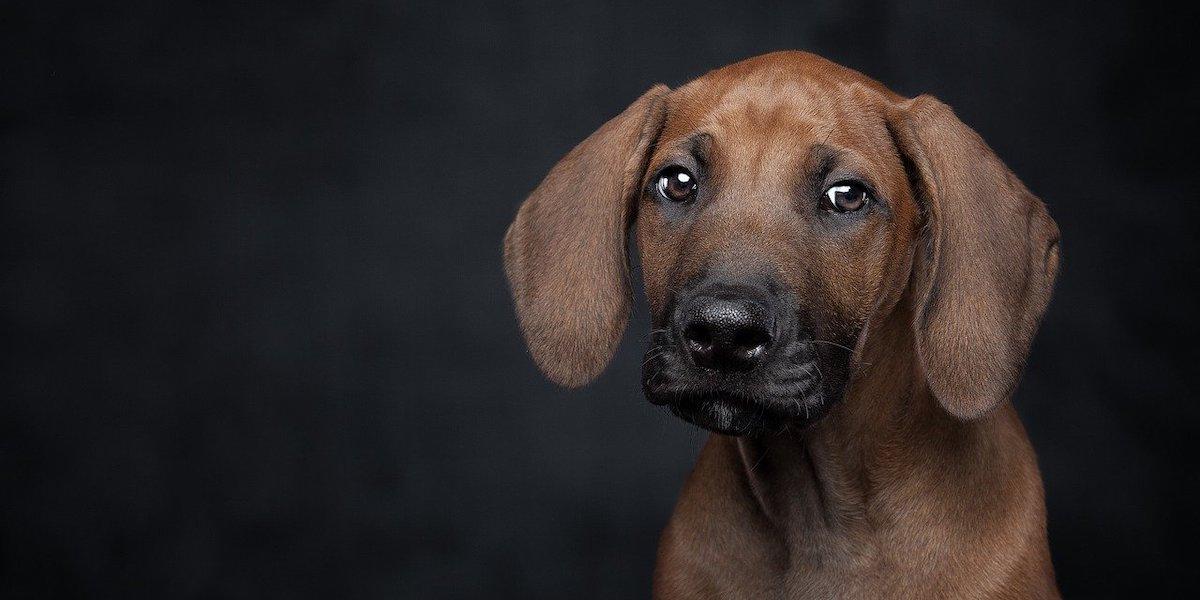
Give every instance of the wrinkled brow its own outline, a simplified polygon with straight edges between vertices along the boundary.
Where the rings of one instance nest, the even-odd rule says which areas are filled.
[[[713,137],[709,132],[698,131],[679,141],[665,145],[663,154],[648,166],[646,177],[651,178],[654,172],[674,162],[679,162],[684,156],[689,157],[697,163],[695,166],[706,170],[711,164],[713,145]]]
[[[713,136],[707,132],[696,132],[684,141],[683,146],[695,159],[703,168],[711,163],[711,155],[713,144]]]
[[[820,183],[838,164],[841,154],[838,150],[822,143],[811,145],[804,163],[804,170],[808,179],[812,182]]]

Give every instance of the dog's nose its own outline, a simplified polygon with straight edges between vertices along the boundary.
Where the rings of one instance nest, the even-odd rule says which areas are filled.
[[[677,321],[684,345],[696,364],[701,367],[725,372],[743,372],[752,370],[761,360],[772,342],[771,325],[766,311],[755,303],[740,300],[699,297],[690,302]]]

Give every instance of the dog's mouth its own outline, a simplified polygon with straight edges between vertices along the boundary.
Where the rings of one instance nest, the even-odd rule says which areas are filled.
[[[726,392],[719,391],[710,393],[686,393],[672,394],[666,399],[662,395],[650,397],[652,402],[660,403],[665,402],[675,416],[709,431],[734,436],[753,436],[764,433],[780,432],[790,427],[803,427],[819,418],[825,404],[818,398],[804,396],[793,398],[753,399]],[[789,403],[801,408],[787,407]]]
[[[824,359],[815,340],[798,339],[779,349],[772,360],[744,373],[725,373],[698,367],[672,344],[666,332],[655,334],[643,364],[643,389],[648,400],[656,405],[667,406],[676,417],[710,431],[733,436],[752,436],[808,426],[821,418],[839,394],[844,381],[843,371]]]

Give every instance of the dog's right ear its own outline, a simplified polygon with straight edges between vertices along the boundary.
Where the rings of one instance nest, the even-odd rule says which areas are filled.
[[[626,232],[633,219],[634,197],[642,179],[651,148],[665,119],[665,100],[670,88],[658,84],[569,152],[526,199],[504,239],[504,262],[523,336],[537,364],[550,380],[568,387],[582,386],[595,378],[610,361],[626,325],[631,305],[628,261],[626,255]]]

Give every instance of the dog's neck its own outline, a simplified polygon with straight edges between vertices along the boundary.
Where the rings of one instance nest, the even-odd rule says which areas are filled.
[[[843,558],[850,562],[878,560],[893,539],[906,546],[889,550],[924,555],[939,552],[969,552],[974,540],[946,539],[955,532],[1004,531],[1000,526],[1031,518],[1036,526],[1044,521],[1040,482],[1032,452],[1014,409],[1007,403],[976,421],[959,421],[944,411],[930,393],[912,356],[872,354],[867,350],[861,367],[863,375],[851,384],[846,397],[819,422],[804,430],[735,440],[739,477],[748,500],[755,504],[770,535],[781,547],[781,561],[803,564],[806,555]],[[1018,547],[1037,537],[1037,531],[1009,527],[1029,537],[1010,541]],[[888,327],[876,335],[906,337],[906,328]],[[878,347],[908,347],[893,339]]]

